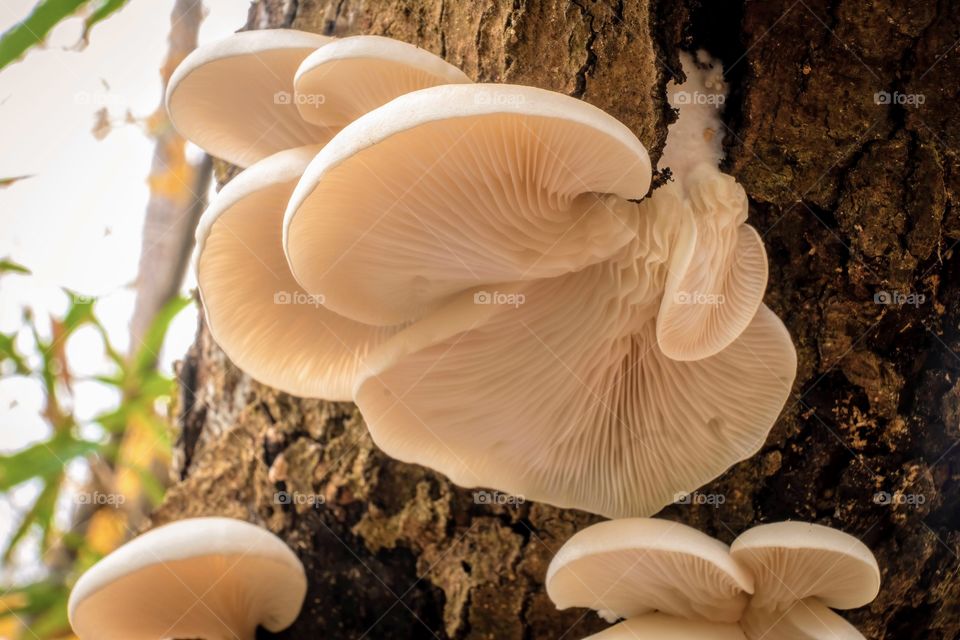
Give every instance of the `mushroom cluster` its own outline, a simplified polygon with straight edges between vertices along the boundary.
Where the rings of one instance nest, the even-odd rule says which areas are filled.
[[[229,357],[255,379],[296,395],[357,402],[376,444],[390,456],[438,470],[462,486],[485,486],[530,499],[617,517],[653,514],[681,492],[690,492],[759,450],[790,392],[796,368],[795,350],[783,324],[762,302],[768,271],[762,240],[745,221],[748,204],[743,188],[717,168],[722,152],[715,108],[681,104],[661,164],[675,179],[647,197],[653,168],[644,146],[622,122],[579,99],[533,87],[472,83],[462,72],[421,49],[384,38],[362,36],[340,40],[290,31],[244,33],[190,55],[174,76],[167,98],[172,120],[182,133],[212,154],[247,167],[218,194],[199,224],[196,259],[198,282],[210,332]],[[686,56],[687,88],[713,83],[711,70]]]
[[[863,640],[863,635],[831,609],[853,609],[873,601],[880,588],[880,572],[873,554],[858,539],[837,530],[816,524],[790,521],[758,526],[740,535],[730,547],[688,526],[664,520],[636,518],[601,522],[577,533],[564,544],[550,564],[546,580],[547,593],[558,608],[585,607],[595,609],[610,622],[627,619],[590,638],[609,640],[615,639],[782,640]]]
[[[258,625],[274,633],[287,628],[297,617],[305,597],[307,584],[304,569],[296,555],[276,536],[252,524],[226,518],[208,517],[182,520],[153,529],[115,550],[83,574],[72,589],[68,604],[69,621],[77,637],[83,640],[151,640],[159,638],[203,638],[207,640],[254,640]]]

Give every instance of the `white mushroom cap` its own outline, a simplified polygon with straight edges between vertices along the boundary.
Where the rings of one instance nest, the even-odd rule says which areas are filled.
[[[627,620],[599,633],[590,636],[585,640],[745,640],[745,636],[738,625],[710,622],[686,620],[656,613],[652,613]]]
[[[547,594],[559,609],[586,607],[598,610],[606,619],[629,618],[655,611],[683,618],[733,623],[739,620],[753,586],[752,576],[731,559],[727,545],[688,526],[665,520],[635,518],[601,522],[579,532],[569,539],[552,560],[546,578]]]
[[[711,356],[729,345],[750,323],[761,303],[767,282],[767,259],[762,240],[754,228],[746,224],[748,201],[743,188],[730,176],[721,173],[713,166],[701,164],[684,179],[683,195],[695,224],[674,252],[658,318],[657,335],[659,346],[668,357],[680,360],[695,360]],[[681,187],[675,182],[663,188],[680,191]]]
[[[333,40],[329,37],[288,29],[239,32],[225,39],[196,49],[175,70],[167,87],[166,104],[171,121],[181,134],[213,155],[244,168],[282,149],[327,142],[336,130],[311,124],[300,118],[294,98],[294,76],[299,65],[310,53]]]
[[[114,551],[82,575],[71,592],[68,609],[71,626],[81,640],[154,640],[158,638],[252,639],[258,625],[275,632],[288,627],[297,617],[306,593],[306,578],[302,564],[284,542],[266,530],[244,522],[223,518],[197,518],[180,521],[151,530]]]
[[[349,124],[316,156],[294,193],[285,217],[285,247],[295,276],[307,291],[323,294],[330,308],[348,317],[371,324],[396,324],[421,316],[452,294],[486,283],[546,278],[578,270],[605,259],[632,240],[634,207],[619,206],[620,199],[637,199],[646,194],[651,176],[650,161],[643,146],[625,125],[593,106],[568,96],[530,87],[462,84],[433,87],[402,96]]]
[[[379,36],[355,36],[338,40],[317,50],[305,59],[296,72],[294,84],[297,97],[296,104],[304,120],[322,126],[345,126],[360,116],[405,93],[437,85],[471,83],[470,78],[460,70],[432,53],[408,43]],[[363,83],[358,85],[357,78],[363,78]]]
[[[364,325],[342,317],[324,307],[322,298],[306,294],[293,278],[281,246],[282,214],[295,184],[318,148],[303,147],[280,152],[260,161],[238,175],[221,190],[203,216],[197,230],[196,272],[207,323],[215,340],[235,364],[257,380],[291,394],[335,400],[349,400],[366,351],[396,331],[389,328]]]
[[[864,636],[852,625],[814,597],[793,603],[787,611],[764,609],[749,606],[740,624],[749,640],[864,640]]]
[[[375,442],[390,456],[436,469],[463,486],[487,486],[531,499],[615,517],[651,515],[683,493],[692,491],[759,450],[790,392],[797,360],[788,332],[770,310],[762,306],[749,325],[727,348],[712,357],[690,362],[669,359],[656,345],[656,314],[670,252],[683,217],[657,202],[660,191],[640,205],[634,242],[619,257],[561,277],[467,292],[434,313],[430,325],[417,322],[387,341],[368,358],[369,369],[354,394]]]
[[[745,532],[736,539],[731,547],[731,554],[735,560],[753,573],[756,581],[756,593],[751,603],[751,607],[768,608],[780,608],[810,597],[816,597],[828,607],[846,609],[862,606],[873,600],[879,591],[880,571],[872,552],[856,538],[838,530],[816,524],[800,522],[782,522],[755,527]]]

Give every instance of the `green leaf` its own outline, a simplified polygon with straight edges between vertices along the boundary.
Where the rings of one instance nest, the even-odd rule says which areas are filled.
[[[69,435],[57,434],[48,440],[7,456],[0,456],[0,492],[37,476],[48,476],[61,471],[70,460],[104,448],[100,443],[76,439]]]
[[[8,259],[0,259],[0,273],[5,272],[9,272],[29,275],[30,271],[25,267]]]
[[[29,48],[43,41],[47,34],[60,22],[73,14],[90,0],[40,0],[29,15],[0,36],[0,70],[22,56]]]
[[[84,23],[84,28],[82,38],[86,41],[92,27],[101,22],[114,13],[125,6],[129,0],[102,0],[99,4],[87,18]]]
[[[22,519],[17,529],[4,550],[2,558],[3,562],[9,562],[12,554],[18,544],[29,531],[34,524],[38,525],[43,533],[44,541],[48,537],[63,474],[58,472],[53,477],[45,479],[45,485],[37,499]]]
[[[181,296],[173,299],[162,308],[157,314],[145,335],[134,359],[134,371],[142,373],[153,370],[163,344],[164,338],[171,322],[180,312],[192,303],[191,298]]]
[[[93,310],[95,299],[85,296],[80,295],[68,290],[66,292],[70,298],[70,306],[62,322],[68,333],[71,333],[82,325],[90,323],[97,323]]]

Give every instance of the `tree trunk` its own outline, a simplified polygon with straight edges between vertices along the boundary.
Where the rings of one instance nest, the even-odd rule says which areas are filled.
[[[715,0],[535,1],[475,0],[262,0],[251,9],[250,29],[286,26],[337,35],[381,34],[412,42],[442,56],[476,80],[528,84],[581,97],[624,121],[658,158],[671,114],[662,97],[680,48],[705,48],[724,62],[731,88],[725,111],[728,170],[744,185],[751,199],[750,221],[763,234],[771,262],[767,303],[786,321],[799,353],[799,372],[793,393],[761,453],[736,466],[700,492],[724,496],[723,504],[670,505],[660,516],[688,523],[727,542],[753,524],[792,518],[821,522],[860,537],[876,554],[884,575],[881,594],[872,605],[846,615],[869,638],[956,638],[960,633],[960,502],[957,498],[960,430],[960,314],[954,243],[960,236],[958,194],[960,4],[937,1],[767,0],[740,3]],[[283,638],[483,638],[529,640],[583,637],[607,626],[589,611],[556,611],[544,593],[543,580],[550,557],[571,534],[600,518],[538,504],[475,505],[474,494],[423,468],[393,461],[374,448],[355,406],[292,398],[255,383],[231,366],[203,328],[182,365],[177,480],[152,524],[189,516],[221,514],[261,523],[287,540],[303,559],[311,582],[303,613]],[[283,504],[277,493],[320,495],[324,504]]]

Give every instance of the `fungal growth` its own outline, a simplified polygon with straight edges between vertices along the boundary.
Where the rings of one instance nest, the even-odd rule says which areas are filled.
[[[692,491],[760,449],[793,384],[797,357],[784,325],[761,301],[768,276],[761,238],[746,222],[748,203],[742,187],[718,170],[722,147],[716,106],[678,98],[680,91],[723,90],[717,68],[683,57],[688,81],[669,90],[681,116],[670,130],[661,169],[669,166],[675,180],[647,197],[652,171],[647,151],[623,123],[579,99],[531,87],[471,83],[459,72],[427,52],[383,38],[358,36],[284,53],[283,89],[297,98],[275,119],[266,100],[256,118],[272,118],[284,135],[271,148],[321,142],[264,158],[265,147],[248,159],[260,160],[221,192],[198,231],[198,279],[212,334],[230,357],[256,379],[298,395],[357,402],[376,444],[392,457],[433,468],[464,486],[485,486],[546,503],[618,517],[653,514],[682,492]],[[252,47],[225,46],[186,61],[168,101],[182,124],[225,108],[216,93],[190,79],[209,75],[208,60],[230,59]],[[260,140],[267,132],[239,126],[231,131]],[[201,125],[194,139],[213,144]],[[257,51],[280,48],[270,40]],[[298,129],[284,125],[293,113]]]
[[[296,31],[243,32],[192,53],[177,70],[168,92],[168,109],[180,132],[213,154],[247,167],[214,198],[198,226],[195,262],[199,288],[211,334],[233,362],[257,380],[288,393],[337,401],[351,400],[359,365],[370,349],[397,331],[392,327],[371,326],[340,315],[325,306],[323,296],[307,294],[292,275],[282,245],[283,214],[292,193],[305,168],[333,134],[355,118],[405,92],[446,82],[467,83],[471,81],[459,70],[430,53],[406,43],[374,36],[358,36],[339,40]]]
[[[657,519],[624,519],[599,523],[581,531],[568,540],[550,563],[546,579],[547,594],[559,609],[582,606],[594,609],[609,621],[626,620],[591,638],[745,638],[749,640],[814,640],[823,638],[864,639],[860,632],[829,608],[850,609],[872,602],[879,590],[880,573],[872,553],[859,540],[837,530],[809,523],[789,522],[761,525],[745,532],[730,547],[683,524]]]
[[[222,40],[196,49],[176,69],[167,88],[166,103],[170,119],[181,135],[215,156],[244,168],[283,149],[326,143],[348,122],[404,93],[438,84],[471,82],[465,74],[434,55],[410,44],[374,36],[361,36],[339,39],[288,29],[240,32]]]
[[[669,160],[676,146],[703,159],[695,164],[678,164],[678,179],[636,205],[611,191],[581,216],[565,221],[570,234],[546,236],[549,255],[538,249],[519,281],[506,269],[493,273],[482,270],[534,234],[523,231],[539,211],[471,193],[466,216],[448,229],[430,208],[402,197],[395,212],[383,201],[345,239],[323,246],[347,220],[330,205],[316,204],[329,218],[323,227],[297,227],[299,186],[288,211],[286,245],[297,279],[310,291],[346,290],[349,273],[361,273],[366,282],[340,310],[370,322],[396,322],[459,287],[484,284],[452,295],[447,302],[384,343],[367,358],[368,373],[356,387],[356,398],[376,443],[391,456],[435,468],[464,486],[482,485],[563,507],[574,507],[612,517],[653,514],[680,492],[690,492],[760,449],[789,392],[796,372],[796,353],[782,322],[761,303],[767,273],[765,253],[756,232],[745,223],[748,202],[742,188],[716,168],[718,135],[704,135],[719,119],[696,108],[691,114],[683,108],[668,138]],[[417,151],[416,166],[442,166],[423,199],[433,205],[447,189],[461,194],[471,177],[446,173],[447,157],[460,147],[462,127],[431,136],[428,152]],[[596,226],[610,220],[609,247],[618,249],[590,265],[566,260],[572,249],[554,250],[579,237],[573,230],[596,215]],[[553,143],[533,157],[549,159],[551,167],[574,168],[574,185],[603,161],[593,152],[585,169],[577,165],[584,142],[568,147]],[[518,180],[533,161],[511,161],[512,154],[487,152],[490,174]],[[310,279],[308,257],[341,267],[340,283]],[[326,191],[322,173],[310,187],[321,201],[332,202],[350,180],[332,179]],[[627,176],[642,163],[618,160],[614,176]],[[437,87],[400,99],[394,105],[452,89]],[[523,136],[510,129],[517,156],[526,159]],[[388,105],[354,124],[359,129],[392,107]],[[407,132],[407,145],[427,144],[415,129]],[[353,133],[349,126],[317,160]],[[456,89],[457,93],[488,91],[484,84]],[[691,129],[699,130],[699,148],[691,139]],[[517,110],[515,116],[525,123],[529,112]],[[694,65],[687,77],[706,73]],[[360,250],[350,240],[363,233]],[[464,276],[451,283],[450,273]]]
[[[254,640],[258,625],[274,633],[294,623],[306,594],[306,578],[302,564],[282,540],[265,530],[242,521],[213,517],[183,520],[156,528],[122,546],[96,564],[80,577],[70,594],[68,609],[71,627],[81,640],[152,640],[158,638],[203,638],[207,640]]]

